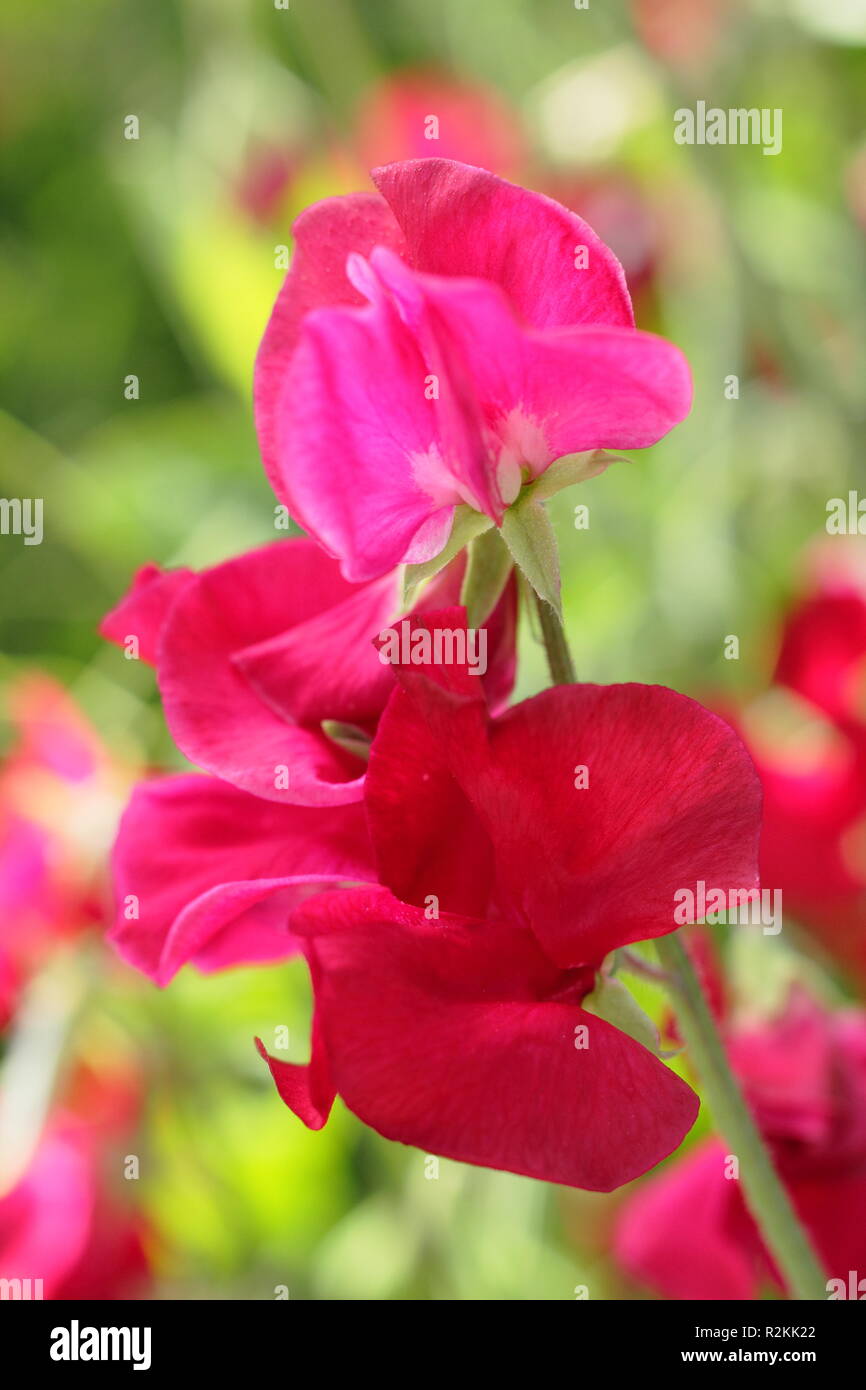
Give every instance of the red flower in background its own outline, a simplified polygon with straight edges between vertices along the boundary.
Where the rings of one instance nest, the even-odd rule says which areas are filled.
[[[855,971],[862,984],[866,984],[866,636],[866,588],[847,564],[843,566],[828,549],[819,565],[811,591],[794,606],[785,623],[774,678],[774,689],[792,695],[786,717],[792,732],[786,735],[784,715],[775,706],[772,723],[760,717],[760,701],[738,721],[765,786],[761,857],[762,882],[782,891],[787,914],[808,929],[824,948]]]
[[[372,748],[365,797],[381,889],[342,890],[306,903],[295,915],[292,929],[305,940],[316,1002],[310,1065],[268,1059],[281,1096],[308,1126],[323,1126],[336,1092],[359,1117],[386,1136],[461,1160],[604,1191],[651,1167],[676,1146],[695,1119],[698,1099],[647,1047],[582,1007],[604,957],[619,945],[671,932],[676,887],[704,876],[723,884],[754,885],[759,809],[757,782],[745,751],[724,723],[689,700],[659,687],[556,687],[491,720],[477,683],[463,667],[405,664]],[[461,609],[426,619],[427,632],[458,627],[465,621]],[[588,785],[575,785],[576,764],[589,771]]]
[[[364,95],[358,112],[358,149],[361,166],[367,170],[388,163],[436,156],[504,174],[516,171],[523,159],[523,140],[513,111],[498,93],[477,82],[460,82],[451,76],[430,71],[408,69],[390,75]]]
[[[730,1059],[793,1203],[823,1261],[828,1277],[848,1283],[849,1271],[866,1269],[866,1015],[857,1010],[831,1015],[802,992],[794,992],[783,1017],[761,1026],[729,1031]],[[614,1243],[615,1255],[629,1275],[666,1298],[742,1300],[758,1298],[764,1285],[781,1283],[731,1172],[730,1157],[720,1139],[708,1139],[635,1192],[620,1216]]]

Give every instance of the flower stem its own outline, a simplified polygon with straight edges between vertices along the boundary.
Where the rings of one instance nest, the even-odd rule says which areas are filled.
[[[675,1000],[680,1028],[701,1080],[713,1118],[730,1149],[738,1158],[745,1201],[788,1287],[792,1300],[823,1300],[827,1297],[826,1276],[774,1167],[729,1064],[722,1041],[686,949],[678,933],[657,939],[655,945],[661,964],[670,977],[669,988]]]
[[[557,612],[549,602],[534,593],[534,597],[549,669],[552,682],[556,685],[575,683],[577,679],[575,670],[567,642],[562,622]]]

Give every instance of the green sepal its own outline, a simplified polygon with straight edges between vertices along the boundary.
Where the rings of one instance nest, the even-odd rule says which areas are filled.
[[[466,546],[477,537],[493,527],[493,520],[465,504],[456,507],[449,539],[441,552],[430,560],[420,564],[408,565],[404,568],[402,597],[404,611],[410,607],[419,588],[438,573]]]
[[[467,564],[460,595],[460,602],[465,606],[467,613],[467,626],[472,629],[482,626],[491,614],[503,591],[513,568],[512,557],[498,530],[491,528],[471,541],[468,549]]]
[[[657,1028],[622,983],[614,977],[599,972],[596,978],[596,988],[582,1000],[582,1007],[588,1012],[605,1020],[643,1045],[656,1056],[661,1056],[660,1040]]]
[[[552,464],[532,483],[525,490],[526,494],[539,501],[549,498],[564,489],[598,475],[612,463],[628,461],[615,454],[610,454],[603,450],[595,450],[561,458]]]
[[[502,536],[516,564],[539,596],[550,604],[561,621],[562,617],[558,554],[555,534],[544,505],[533,497],[530,490],[504,513],[501,529]]]

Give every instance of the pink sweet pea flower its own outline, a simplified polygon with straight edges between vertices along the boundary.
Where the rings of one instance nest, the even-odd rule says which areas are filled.
[[[136,637],[141,657],[155,663],[167,721],[177,745],[191,761],[240,789],[282,805],[325,806],[351,803],[362,798],[365,763],[363,753],[394,685],[391,670],[378,659],[373,640],[393,623],[400,608],[399,578],[395,572],[363,586],[349,585],[334,562],[308,539],[288,539],[265,546],[196,574],[186,570],[162,572],[150,565],[138,573],[130,592],[102,622],[101,633],[121,646]],[[514,679],[516,591],[511,583],[490,618],[488,688],[495,705],[506,699]],[[464,567],[460,556],[431,585],[415,611],[456,600]],[[331,737],[335,725],[344,726],[354,738],[340,742]]]
[[[734,1033],[729,1042],[730,1057],[792,1201],[822,1258],[829,1279],[838,1279],[848,1288],[849,1271],[866,1269],[866,1014],[850,1011],[831,1016],[801,992],[794,992],[784,1015],[774,1022]],[[620,1215],[615,1240],[616,1257],[631,1277],[667,1298],[689,1300],[745,1300],[760,1297],[763,1286],[782,1284],[742,1198],[739,1182],[728,1176],[731,1158],[720,1139],[708,1139],[636,1192]]]
[[[106,1300],[130,1298],[142,1293],[148,1280],[148,1266],[143,1247],[141,1225],[102,1193],[96,1153],[86,1132],[78,1122],[70,1123],[61,1117],[53,1123],[28,1170],[12,1190],[0,1197],[0,1280],[23,1281],[24,1298]]]
[[[365,797],[381,886],[325,894],[298,909],[292,927],[305,941],[316,1001],[310,1065],[267,1059],[283,1101],[310,1127],[321,1128],[337,1093],[360,1118],[387,1137],[460,1160],[596,1190],[608,1190],[645,1171],[676,1147],[696,1118],[698,1099],[647,1047],[583,1006],[604,957],[621,944],[674,931],[674,893],[699,878],[746,887],[755,883],[760,794],[747,754],[726,724],[686,698],[658,687],[559,686],[491,719],[477,681],[460,665],[405,664],[373,745]],[[418,620],[413,631],[455,630],[462,623],[460,609]]]
[[[637,331],[621,266],[585,221],[546,197],[514,186],[485,171],[441,158],[392,164],[372,174],[382,196],[360,194],[326,200],[308,209],[295,224],[295,258],[275,306],[257,358],[255,384],[256,420],[264,465],[276,494],[354,581],[372,580],[401,562],[423,562],[439,553],[448,538],[456,506],[464,503],[498,523],[521,489],[561,456],[604,448],[639,448],[654,443],[687,415],[691,400],[690,372],[680,352],[661,338]]]

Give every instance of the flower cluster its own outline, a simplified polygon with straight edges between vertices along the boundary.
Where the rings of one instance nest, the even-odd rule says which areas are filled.
[[[621,268],[590,228],[567,209],[479,170],[442,160],[419,160],[376,171],[380,193],[325,200],[298,220],[294,259],[257,358],[255,404],[264,463],[277,495],[308,531],[199,573],[147,567],[103,624],[104,635],[154,663],[171,734],[200,772],[154,779],[138,788],[123,820],[114,856],[118,909],[112,940],[126,959],[163,985],[188,961],[204,971],[303,954],[309,965],[315,1004],[309,1063],[264,1054],[284,1102],[312,1129],[324,1125],[336,1096],[381,1135],[447,1156],[590,1189],[609,1190],[647,1170],[676,1147],[695,1120],[699,1100],[622,1011],[610,1010],[610,963],[619,947],[673,932],[676,889],[701,879],[729,888],[756,887],[760,789],[747,753],[729,725],[691,700],[660,687],[567,685],[507,707],[514,676],[517,590],[511,562],[531,551],[532,537],[514,517],[557,468],[571,482],[605,467],[604,449],[652,444],[689,410],[689,371],[675,347],[635,328]],[[460,541],[504,536],[493,583],[478,588],[479,552]],[[483,625],[485,662],[471,666],[466,594]],[[404,566],[421,566],[406,603]],[[399,620],[406,641],[385,641]]]

